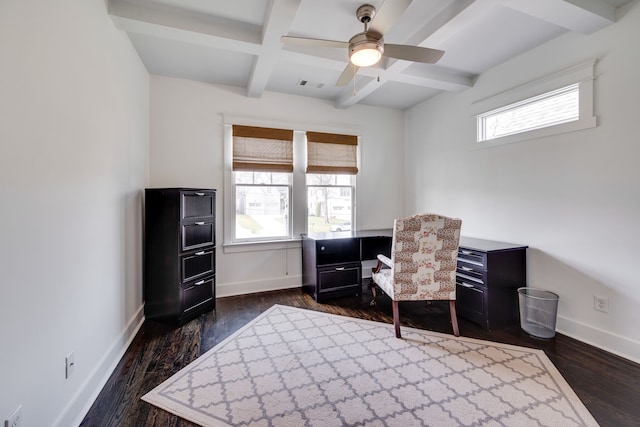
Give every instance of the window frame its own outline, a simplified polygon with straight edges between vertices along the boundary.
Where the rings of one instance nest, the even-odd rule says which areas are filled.
[[[322,175],[317,173],[307,173],[305,177],[305,185],[306,189],[305,193],[307,196],[305,223],[306,228],[306,232],[310,232],[308,228],[309,208],[309,201],[308,199],[309,189],[314,187],[319,188],[346,188],[350,189],[351,195],[351,212],[349,221],[351,225],[351,231],[356,230],[356,208],[355,204],[356,196],[356,175],[348,175],[350,180],[350,184],[330,184],[326,185],[318,184],[308,184],[308,175]],[[340,174],[325,174],[335,176]],[[327,231],[331,233],[332,231]]]
[[[525,84],[477,101],[472,104],[471,112],[476,121],[476,136],[468,147],[470,149],[479,149],[566,133],[596,127],[597,121],[594,115],[594,100],[595,60],[589,60],[553,74],[538,79]],[[480,117],[493,111],[497,111],[525,102],[531,98],[540,97],[574,84],[578,84],[579,98],[579,116],[578,120],[553,125],[534,129],[481,141],[479,125]]]
[[[222,249],[224,253],[234,253],[301,248],[301,234],[307,234],[307,207],[306,164],[306,131],[312,131],[341,134],[358,135],[359,139],[361,131],[359,127],[348,126],[340,127],[327,127],[313,123],[293,123],[281,120],[261,120],[239,116],[222,114],[223,146],[223,190]],[[235,201],[234,178],[232,174],[233,147],[232,128],[233,124],[271,128],[285,128],[294,129],[293,151],[294,161],[294,168],[291,179],[290,220],[290,238],[284,239],[250,240],[238,242],[233,240],[235,233]],[[352,226],[354,228],[357,214],[357,188],[358,174],[352,178],[353,188],[352,201]],[[360,144],[357,148],[357,161],[360,165]]]
[[[478,115],[477,118],[477,127],[478,131],[477,142],[481,143],[504,137],[527,133],[533,131],[576,121],[580,120],[579,107],[580,90],[579,83],[575,83],[540,95],[522,100]],[[507,113],[513,113],[539,103],[559,98],[568,94],[575,94],[577,97],[576,104],[571,104],[576,106],[578,115],[568,119],[558,119],[548,123],[544,123],[538,122],[528,127],[511,131],[495,137],[488,137],[488,121],[491,119]]]

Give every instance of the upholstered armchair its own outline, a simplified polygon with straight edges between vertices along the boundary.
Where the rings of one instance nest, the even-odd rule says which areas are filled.
[[[456,292],[456,284],[455,277],[461,224],[461,220],[434,214],[419,214],[394,221],[391,258],[378,254],[378,265],[373,269],[372,284],[373,299],[371,305],[376,305],[376,285],[391,298],[396,338],[401,338],[398,304],[401,301],[419,301],[448,300],[454,336],[459,336],[459,332],[455,308]]]

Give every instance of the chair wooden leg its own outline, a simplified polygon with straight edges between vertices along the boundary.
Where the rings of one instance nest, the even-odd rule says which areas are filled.
[[[370,301],[370,306],[376,306],[377,303],[376,302],[377,295],[376,286],[373,280],[371,280],[369,286],[372,292],[373,298],[371,302]]]
[[[449,302],[451,319],[453,328],[454,335],[457,337],[460,335],[459,330],[457,319],[456,308],[455,309],[456,301],[454,300],[450,300]]]
[[[398,302],[397,300],[392,300],[393,322],[394,322],[396,339],[397,338],[401,338],[400,325],[399,315]]]

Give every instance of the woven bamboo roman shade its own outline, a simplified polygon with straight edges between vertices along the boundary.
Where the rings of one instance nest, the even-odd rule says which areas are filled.
[[[307,132],[307,173],[344,174],[358,174],[357,159],[357,151],[358,137],[353,135],[330,134],[326,133],[311,132]]]
[[[267,128],[233,125],[232,129],[233,137],[233,157],[232,170],[237,171],[291,172],[293,172],[293,130]]]

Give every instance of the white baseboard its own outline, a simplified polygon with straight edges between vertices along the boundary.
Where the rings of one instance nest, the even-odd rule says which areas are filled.
[[[557,332],[593,346],[636,363],[640,363],[640,342],[605,331],[558,315],[556,327]]]
[[[251,281],[245,282],[240,282],[221,284],[216,284],[216,297],[218,298],[260,292],[296,288],[300,288],[302,285],[302,276],[297,275],[295,276],[288,276],[266,280]]]
[[[106,352],[95,368],[77,392],[58,418],[52,425],[55,427],[79,426],[114,371],[117,365],[140,328],[144,321],[144,304],[139,308],[121,333]]]

